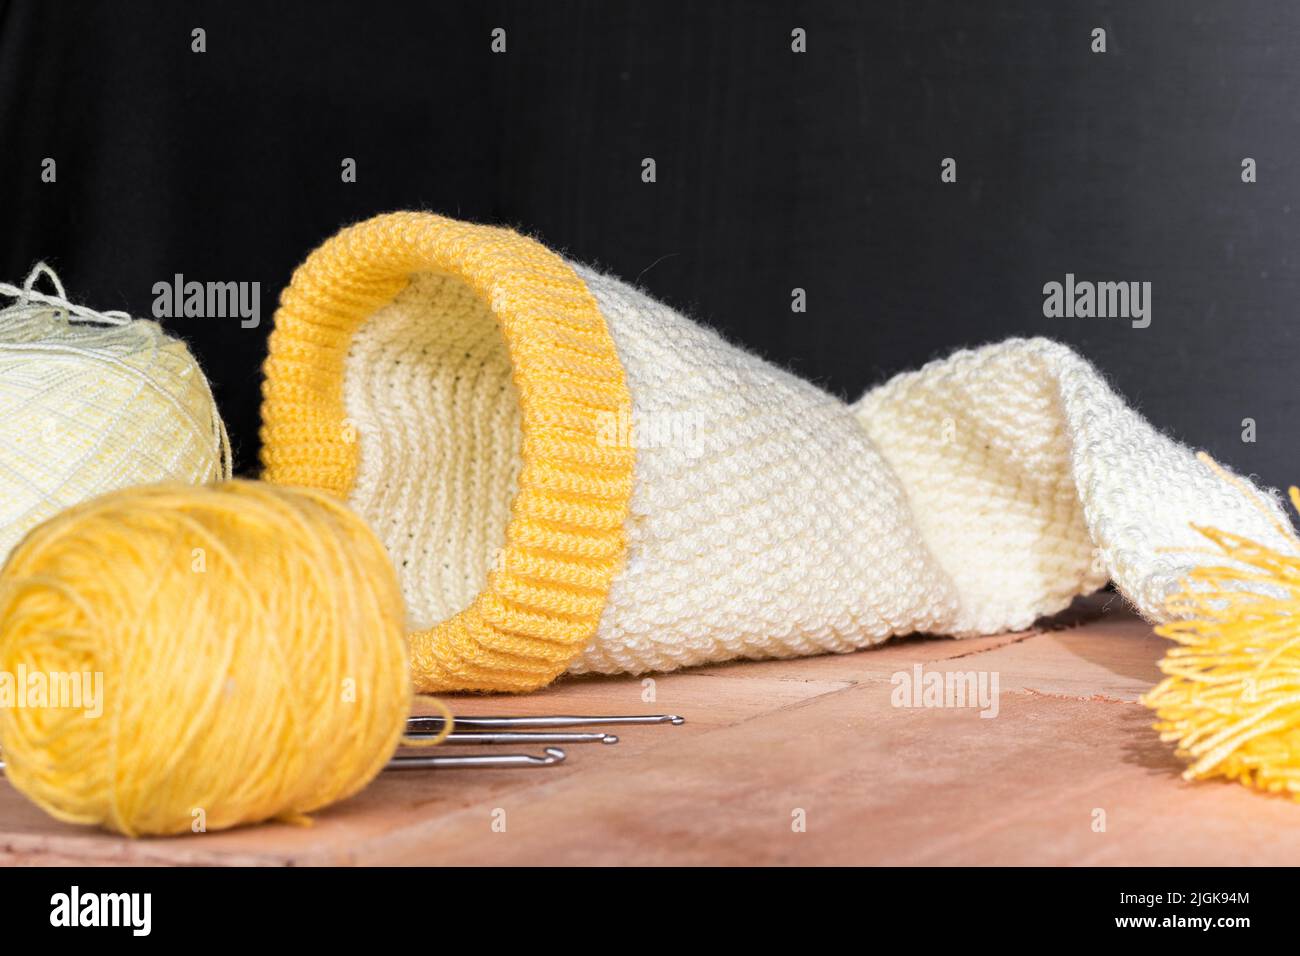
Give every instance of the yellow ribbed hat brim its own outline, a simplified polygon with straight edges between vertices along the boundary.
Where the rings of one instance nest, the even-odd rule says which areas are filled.
[[[465,223],[430,214],[405,212],[382,215],[346,229],[324,243],[297,269],[280,300],[265,367],[261,431],[264,478],[275,483],[323,489],[346,498],[354,487],[364,435],[353,435],[344,400],[345,363],[353,334],[375,311],[392,300],[418,271],[458,277],[483,300],[498,320],[510,358],[520,408],[521,466],[507,530],[504,560],[469,607],[431,628],[409,635],[415,689],[426,692],[466,690],[525,691],[544,686],[561,673],[592,639],[626,549],[623,529],[633,485],[634,451],[600,440],[602,420],[629,413],[631,403],[624,372],[605,321],[590,291],[565,260],[535,241],[507,229]]]

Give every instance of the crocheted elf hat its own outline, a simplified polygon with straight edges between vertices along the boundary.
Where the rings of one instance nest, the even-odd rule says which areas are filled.
[[[913,630],[965,635],[1022,628],[1112,578],[1142,612],[1159,619],[1163,598],[1197,557],[1157,549],[1202,547],[1192,520],[1271,542],[1280,534],[1249,501],[1127,408],[1089,364],[1056,342],[1014,340],[953,356],[892,380],[852,406],[736,347],[620,281],[575,265],[518,233],[420,213],[395,213],[347,228],[316,250],[295,273],[276,314],[264,384],[263,458],[268,480],[333,490],[369,520],[395,560],[408,604],[413,670],[420,690],[529,690],[565,672],[645,672],[713,661],[847,651]]]

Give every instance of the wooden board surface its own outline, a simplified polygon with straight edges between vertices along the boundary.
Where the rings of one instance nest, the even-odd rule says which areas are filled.
[[[1179,763],[1150,728],[1151,716],[1136,700],[1154,682],[1166,641],[1103,595],[1035,632],[963,641],[911,638],[850,655],[715,666],[655,677],[653,703],[639,678],[567,678],[542,693],[520,698],[472,696],[448,698],[457,713],[677,713],[687,717],[686,725],[628,728],[617,746],[571,745],[565,764],[546,768],[385,773],[359,796],[317,815],[311,828],[277,824],[176,838],[135,841],[54,822],[6,785],[0,783],[0,862],[7,864],[524,864],[1279,864],[1300,861],[1300,805],[1224,783],[1184,784]],[[998,675],[997,715],[987,719],[974,707],[895,707],[893,675],[932,671]]]

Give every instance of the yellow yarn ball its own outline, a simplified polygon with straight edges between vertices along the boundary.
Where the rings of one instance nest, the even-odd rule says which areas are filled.
[[[55,704],[0,708],[0,746],[10,783],[64,822],[102,825],[132,836],[217,829],[274,818],[293,819],[357,792],[382,769],[398,745],[412,698],[407,662],[403,605],[394,569],[380,543],[362,520],[327,494],[238,480],[203,489],[170,483],[115,492],[75,506],[38,527],[21,542],[0,574],[0,674],[103,674],[103,715]]]

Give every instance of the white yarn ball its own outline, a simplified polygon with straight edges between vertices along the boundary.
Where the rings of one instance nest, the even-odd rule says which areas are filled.
[[[168,480],[200,484],[229,478],[231,468],[229,443],[206,378],[184,343],[165,334],[156,322],[132,319],[121,312],[100,313],[69,303],[54,271],[39,263],[21,288],[0,283],[0,292],[17,300],[0,313],[0,561],[28,530],[67,507],[110,490]],[[48,276],[59,293],[53,297],[32,288],[41,274]]]

